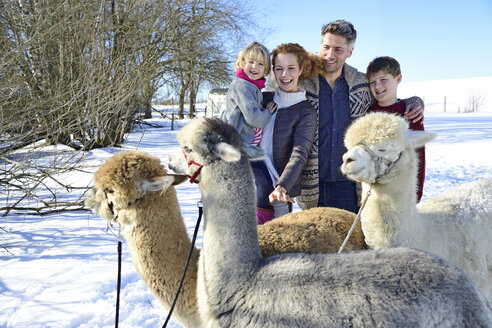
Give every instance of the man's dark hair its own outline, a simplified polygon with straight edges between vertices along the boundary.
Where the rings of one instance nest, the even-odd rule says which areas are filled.
[[[328,33],[345,37],[349,46],[353,47],[356,41],[357,33],[354,27],[351,23],[344,20],[337,20],[327,24],[322,27],[322,31],[321,35],[322,37],[327,33]]]

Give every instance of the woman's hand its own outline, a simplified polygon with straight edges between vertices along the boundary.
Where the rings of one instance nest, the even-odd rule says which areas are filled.
[[[295,201],[289,197],[285,188],[279,185],[277,185],[273,192],[269,195],[269,199],[270,203],[271,203],[276,200],[295,203]]]
[[[267,105],[266,108],[269,112],[273,114],[274,113],[278,106],[274,101],[270,101]]]

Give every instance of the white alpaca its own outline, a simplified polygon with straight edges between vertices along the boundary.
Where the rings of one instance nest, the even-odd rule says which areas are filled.
[[[464,270],[479,286],[488,298],[492,298],[492,247],[489,240],[492,235],[492,179],[478,180],[461,186],[429,200],[416,205],[416,190],[417,158],[414,149],[420,147],[434,138],[436,134],[420,131],[409,131],[407,122],[402,118],[394,115],[382,113],[371,113],[355,121],[346,132],[345,145],[348,150],[343,159],[342,172],[351,179],[362,183],[364,196],[372,185],[371,195],[362,211],[362,225],[367,244],[372,248],[411,247],[429,251],[448,260]]]
[[[106,220],[119,223],[123,226],[123,232],[137,270],[144,282],[164,307],[169,310],[178,287],[191,243],[185,228],[178,201],[173,185],[182,182],[186,176],[168,175],[162,166],[159,159],[141,152],[122,152],[111,157],[97,170],[94,180],[95,185],[87,194],[85,205]],[[355,217],[353,213],[333,208],[317,208],[307,211],[286,215],[259,227],[258,233],[263,255],[268,256],[281,253],[302,251],[316,253],[336,252],[342,243]],[[193,255],[177,305],[174,310],[174,318],[185,327],[201,327],[196,298],[196,278],[199,249],[194,248]],[[360,224],[351,240],[348,249],[366,249]]]
[[[490,327],[492,323],[492,310],[472,281],[458,269],[441,259],[420,251],[403,248],[372,250],[339,254],[283,254],[265,259],[261,256],[258,243],[253,178],[247,156],[258,156],[258,147],[242,145],[241,138],[232,126],[212,117],[193,120],[178,132],[177,138],[189,161],[203,165],[200,183],[205,217],[203,244],[199,261],[197,294],[200,313],[205,327],[367,327],[371,326],[388,327]],[[193,175],[198,167],[191,165],[188,174]]]

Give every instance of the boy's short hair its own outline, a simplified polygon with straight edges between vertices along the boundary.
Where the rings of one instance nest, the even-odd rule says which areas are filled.
[[[384,73],[392,75],[394,77],[398,76],[401,72],[400,65],[397,60],[391,57],[387,56],[382,56],[376,58],[370,62],[368,66],[366,71],[366,75],[368,79],[374,74],[382,70]]]
[[[244,49],[239,52],[234,68],[235,70],[239,69],[243,69],[245,64],[246,60],[253,58],[263,60],[265,67],[265,75],[269,74],[271,69],[270,54],[266,47],[259,43],[255,41],[247,45]]]
[[[327,24],[322,27],[322,31],[321,35],[322,37],[327,33],[345,37],[349,46],[349,47],[353,47],[355,43],[357,37],[357,33],[352,23],[344,20],[337,20]]]

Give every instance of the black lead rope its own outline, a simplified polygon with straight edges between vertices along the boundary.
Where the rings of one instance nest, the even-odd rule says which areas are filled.
[[[121,281],[121,267],[122,247],[122,243],[121,239],[119,240],[118,241],[118,268],[117,289],[116,307],[115,328],[118,328],[119,316],[120,295]]]
[[[203,211],[203,207],[201,202],[200,200],[197,204],[197,205],[199,209],[199,214],[196,225],[191,243],[191,247],[188,256],[185,266],[183,274],[177,291],[174,300],[167,317],[162,327],[163,328],[167,327],[167,325],[170,319],[180,293],[184,280],[190,261],[193,251],[200,224]]]

